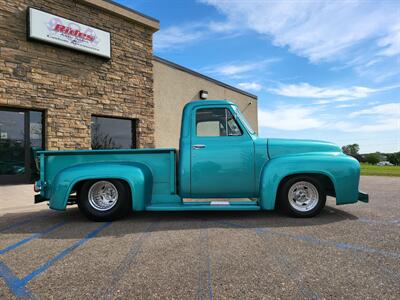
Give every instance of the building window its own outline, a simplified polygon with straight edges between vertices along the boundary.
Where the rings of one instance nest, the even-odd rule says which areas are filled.
[[[238,136],[242,135],[242,131],[231,113],[228,109],[222,108],[213,108],[211,109],[198,109],[196,113],[196,130],[197,136]]]
[[[5,183],[19,183],[28,182],[36,179],[38,174],[36,156],[36,152],[44,149],[43,128],[43,112],[39,111],[31,111],[22,109],[6,108],[0,108],[0,184]]]
[[[136,148],[136,120],[116,118],[102,117],[96,116],[92,116],[91,125],[91,145],[92,149],[123,149]]]

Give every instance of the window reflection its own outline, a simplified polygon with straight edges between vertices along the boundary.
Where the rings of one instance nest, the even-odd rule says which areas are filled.
[[[30,161],[31,175],[31,179],[34,180],[38,179],[39,173],[39,162],[37,156],[37,151],[44,150],[43,139],[43,130],[42,125],[43,117],[43,113],[38,111],[29,111],[29,127],[30,149]]]
[[[39,111],[30,111],[4,108],[0,110],[0,175],[27,175],[26,180],[35,179],[38,173],[38,168],[35,158],[36,152],[43,149],[42,125],[43,113]]]
[[[0,110],[0,175],[8,175],[25,174],[25,133],[24,129],[25,119],[24,112]]]
[[[240,128],[233,116],[229,110],[224,108],[206,108],[204,109],[198,109],[196,113],[196,132],[197,136],[238,136],[243,135]]]
[[[114,118],[92,116],[91,133],[92,141],[91,143],[92,149],[123,149],[136,148],[135,135],[135,121],[133,120]]]

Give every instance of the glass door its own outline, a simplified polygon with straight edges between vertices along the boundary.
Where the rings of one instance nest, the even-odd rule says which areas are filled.
[[[36,173],[36,164],[34,160],[34,155],[36,151],[43,148],[42,127],[42,112],[34,111],[29,111],[5,108],[0,108],[0,184],[26,183],[31,181]]]

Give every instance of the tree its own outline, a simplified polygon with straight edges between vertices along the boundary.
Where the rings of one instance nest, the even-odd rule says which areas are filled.
[[[355,157],[359,155],[359,146],[356,142],[355,144],[351,144],[343,146],[342,149],[343,152],[348,155]]]
[[[355,158],[360,162],[364,161],[363,160],[363,158],[359,153],[359,146],[356,142],[355,144],[351,144],[343,146],[342,147],[342,151],[346,154],[351,156]]]
[[[396,153],[387,154],[387,158],[389,162],[395,165],[400,165],[400,152],[396,152]]]
[[[379,153],[370,153],[365,156],[366,160],[367,163],[375,165],[376,164],[381,160],[381,157]]]

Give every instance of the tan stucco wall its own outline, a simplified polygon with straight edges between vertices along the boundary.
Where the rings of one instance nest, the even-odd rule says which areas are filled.
[[[257,100],[253,98],[215,83],[181,70],[175,68],[157,60],[153,60],[154,87],[155,125],[155,147],[168,147],[179,148],[179,141],[181,122],[181,116],[184,105],[191,100],[199,100],[199,90],[207,90],[209,95],[208,100],[229,100],[237,104],[255,131],[258,131],[257,108]]]

